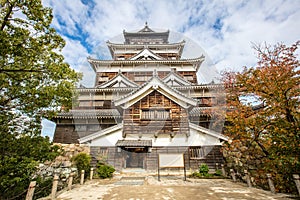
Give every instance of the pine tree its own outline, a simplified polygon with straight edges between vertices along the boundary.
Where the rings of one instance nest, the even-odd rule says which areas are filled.
[[[80,75],[70,68],[68,64],[64,62],[64,58],[60,53],[65,44],[64,40],[56,32],[50,25],[52,20],[52,10],[49,8],[44,8],[40,0],[33,0],[29,1],[21,0],[1,0],[0,5],[0,121],[0,199],[11,197],[21,198],[19,194],[26,190],[38,163],[53,159],[57,154],[57,148],[51,145],[49,138],[45,138],[41,136],[41,120],[43,116],[52,114],[63,106],[67,108],[71,106],[74,84],[79,80]]]

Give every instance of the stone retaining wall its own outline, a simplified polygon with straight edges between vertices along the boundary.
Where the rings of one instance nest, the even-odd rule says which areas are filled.
[[[90,154],[90,148],[88,145],[82,144],[68,144],[54,143],[54,145],[58,145],[58,146],[62,147],[64,153],[63,154],[63,155],[57,157],[52,165],[56,166],[67,167],[71,167],[71,158],[75,156],[79,153],[83,152],[89,154]]]

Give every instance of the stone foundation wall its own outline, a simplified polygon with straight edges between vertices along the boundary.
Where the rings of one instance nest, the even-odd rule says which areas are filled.
[[[58,145],[58,146],[62,147],[64,153],[63,154],[63,155],[57,157],[52,165],[56,166],[67,167],[71,167],[71,158],[75,156],[79,153],[83,152],[89,154],[90,154],[90,148],[88,145],[84,144],[68,144],[54,143],[54,145]]]

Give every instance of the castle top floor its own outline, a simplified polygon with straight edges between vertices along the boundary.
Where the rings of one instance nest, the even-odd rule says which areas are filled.
[[[125,43],[123,44],[167,44],[168,42],[169,35],[169,31],[161,32],[156,32],[149,28],[149,27],[146,21],[144,28],[140,30],[137,32],[126,32],[124,29],[123,34],[125,39]]]
[[[186,42],[184,40],[173,43],[169,43],[169,31],[161,32],[157,32],[148,27],[147,22],[142,29],[136,32],[129,32],[123,31],[125,42],[123,43],[115,43],[108,41],[107,45],[112,57],[112,60],[104,60],[94,59],[89,57],[88,61],[96,73],[96,81],[95,86],[100,85],[112,79],[120,73],[120,72],[132,81],[141,85],[152,77],[153,71],[157,71],[161,78],[166,77],[171,71],[175,72],[183,78],[194,84],[198,83],[196,74],[201,64],[205,60],[203,55],[199,57],[186,59],[181,58],[183,51]]]

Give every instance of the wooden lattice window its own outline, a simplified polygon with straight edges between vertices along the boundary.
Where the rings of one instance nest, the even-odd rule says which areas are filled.
[[[170,111],[168,110],[154,110],[150,109],[152,110],[142,110],[141,117],[141,119],[150,120],[165,120],[170,118]]]
[[[190,147],[189,152],[191,160],[192,159],[201,159],[205,157],[205,149],[202,147]]]

